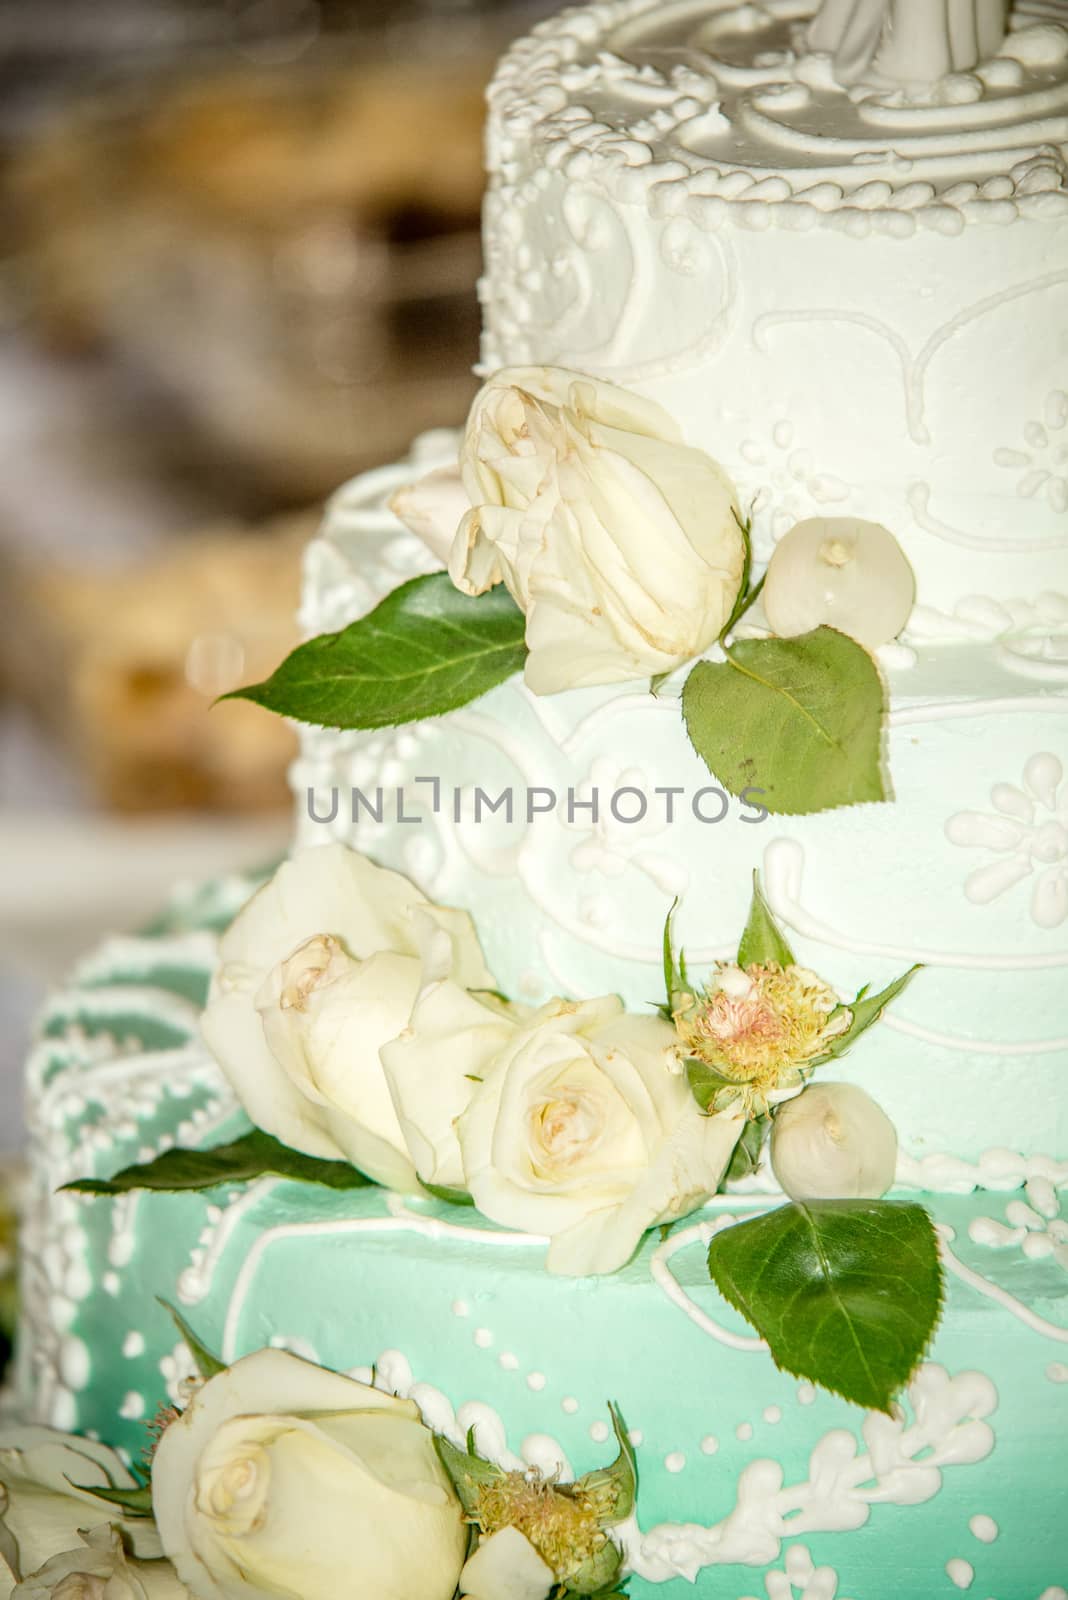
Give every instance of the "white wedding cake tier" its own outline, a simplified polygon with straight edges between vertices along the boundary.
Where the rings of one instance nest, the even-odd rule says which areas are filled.
[[[550,363],[613,379],[659,401],[694,443],[725,465],[754,514],[758,555],[802,516],[851,514],[885,523],[902,542],[918,576],[917,627],[950,638],[971,622],[979,603],[1064,588],[1068,559],[1068,408],[1064,343],[1068,317],[1068,214],[1064,146],[1068,133],[1068,42],[1062,5],[1021,0],[999,51],[969,70],[940,75],[938,1],[866,8],[918,26],[914,71],[939,73],[934,82],[839,83],[829,44],[845,7],[826,6],[815,34],[806,0],[735,4],[730,0],[612,0],[567,10],[511,49],[490,92],[483,368]]]

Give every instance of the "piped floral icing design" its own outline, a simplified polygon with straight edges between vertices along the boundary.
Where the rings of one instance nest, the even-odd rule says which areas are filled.
[[[946,823],[946,835],[951,844],[992,854],[995,859],[975,868],[966,879],[964,893],[974,905],[984,906],[1028,880],[1032,881],[1030,913],[1038,927],[1056,929],[1068,918],[1068,792],[1062,759],[1051,752],[1039,752],[1027,761],[1020,784],[998,783],[991,791],[992,812],[961,811]]]
[[[816,1566],[807,1547],[803,1545],[790,1545],[785,1554],[782,1568],[766,1573],[764,1580],[766,1600],[845,1600],[838,1587],[838,1576],[834,1569],[826,1565]]]
[[[1030,500],[1041,494],[1055,512],[1068,513],[1068,393],[1056,389],[1047,397],[1041,418],[1028,421],[1023,430],[1024,447],[1000,448],[993,454],[997,465],[1019,472],[1015,491],[1021,499]]]
[[[1068,1220],[1063,1207],[1063,1191],[1046,1178],[1031,1178],[1025,1186],[1024,1195],[1006,1202],[1003,1222],[993,1217],[974,1218],[969,1226],[969,1236],[973,1243],[996,1249],[1018,1249],[1029,1261],[1050,1261],[1068,1273]]]

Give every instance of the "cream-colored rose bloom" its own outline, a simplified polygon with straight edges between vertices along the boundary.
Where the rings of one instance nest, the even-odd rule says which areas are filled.
[[[517,1029],[486,1071],[458,1125],[465,1181],[478,1209],[501,1224],[550,1237],[548,1270],[571,1276],[613,1272],[629,1259],[647,1228],[682,1217],[716,1191],[745,1122],[739,1112],[705,1118],[696,1106],[679,1059],[677,1036],[670,1024],[658,1018],[627,1015],[618,997],[585,1002],[551,1001]]]
[[[121,1524],[140,1555],[151,1558],[161,1555],[155,1527],[148,1519],[123,1518],[120,1510],[87,1491],[110,1486],[131,1490],[138,1485],[117,1455],[105,1445],[40,1426],[0,1426],[0,1600],[7,1600],[20,1578],[26,1578],[52,1558],[79,1545],[79,1530],[90,1530],[110,1524]]]
[[[488,994],[474,995],[449,979],[427,984],[417,1000],[408,1028],[381,1050],[381,1057],[407,1146],[421,1182],[463,1191],[466,1181],[458,1134],[458,1123],[482,1077],[487,1073],[530,1013],[527,1008],[501,1001]]]
[[[154,1507],[164,1549],[198,1600],[335,1600],[350,1595],[392,1600],[452,1600],[466,1552],[467,1530],[453,1488],[416,1406],[277,1350],[266,1350],[241,1360],[197,1390],[188,1409],[165,1430],[154,1457],[152,1482]]]
[[[180,1580],[170,1562],[162,1559],[148,1561],[136,1559],[128,1553],[118,1526],[106,1525],[83,1534],[77,1547],[52,1557],[14,1589],[10,1600],[192,1600],[190,1592]]]
[[[685,445],[671,416],[650,400],[604,382],[557,367],[503,369],[475,397],[461,451],[462,481],[470,506],[453,538],[447,568],[458,588],[475,595],[503,581],[526,615],[526,681],[537,694],[547,694],[573,687],[648,678],[699,654],[717,638],[732,609],[742,578],[744,551],[733,484],[712,458]],[[443,548],[458,504],[454,484],[440,474],[395,501],[395,509],[437,553]]]
[[[494,987],[468,914],[433,906],[405,877],[380,868],[338,843],[307,849],[284,864],[239,914],[221,941],[220,964],[202,1021],[203,1035],[253,1122],[288,1145],[317,1157],[348,1160],[377,1181],[397,1189],[415,1188],[416,1177],[380,1061],[379,1048],[405,1028],[423,982],[448,976],[462,989]]]

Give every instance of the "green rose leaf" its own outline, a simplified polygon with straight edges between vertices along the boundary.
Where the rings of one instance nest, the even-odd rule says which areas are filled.
[[[738,949],[737,964],[742,967],[753,965],[777,964],[785,968],[795,964],[795,958],[769,907],[763,892],[758,872],[753,872],[753,891],[749,916]]]
[[[106,1487],[83,1485],[72,1485],[82,1491],[120,1508],[130,1517],[149,1517],[153,1516],[152,1491],[150,1485],[144,1485],[134,1489],[122,1489],[110,1486]]]
[[[227,1370],[226,1364],[216,1358],[200,1340],[182,1315],[174,1305],[157,1295],[156,1300],[170,1315],[180,1336],[187,1346],[198,1372],[203,1379],[207,1380]]]
[[[460,592],[445,572],[412,579],[394,590],[368,615],[336,633],[317,637],[295,649],[267,680],[222,697],[250,700],[276,713],[309,724],[342,730],[390,727],[443,714],[476,699],[522,669],[526,656],[524,616],[502,584],[475,599]]]
[[[564,1591],[565,1596],[582,1597],[582,1600],[595,1600],[613,1592],[618,1593],[617,1585],[622,1571],[623,1551],[609,1539],[595,1553],[568,1574]]]
[[[470,1194],[464,1190],[447,1186],[424,1183],[423,1188],[433,1197],[444,1203],[465,1207],[472,1207],[474,1202]]]
[[[729,1183],[737,1182],[752,1175],[758,1168],[764,1143],[770,1124],[770,1118],[758,1117],[747,1122],[736,1146],[726,1171],[721,1189]]]
[[[839,1057],[849,1050],[859,1037],[878,1021],[887,1005],[901,994],[921,967],[918,963],[876,995],[870,995],[863,988],[849,1007],[852,1012],[853,1019],[848,1029],[832,1041],[827,1052],[812,1064],[816,1067]]]
[[[766,1340],[775,1363],[784,1371],[817,1384],[859,1405],[886,1413],[923,1358],[940,1317],[945,1282],[934,1225],[926,1210],[914,1203],[861,1200],[792,1204],[727,1229],[712,1239],[708,1259],[710,1275],[718,1290]]]
[[[126,1167],[109,1180],[80,1179],[64,1185],[62,1191],[112,1196],[136,1190],[152,1190],[172,1192],[205,1190],[226,1183],[247,1182],[267,1174],[341,1190],[367,1186],[371,1180],[346,1162],[315,1158],[289,1148],[261,1130],[254,1129],[233,1142],[202,1151],[186,1149],[170,1149],[149,1162]]]
[[[679,901],[676,896],[665,920],[662,941],[663,971],[666,999],[658,1008],[661,1014],[669,1021],[673,1020],[676,998],[690,987],[684,952],[679,951],[677,957],[674,948],[673,924]]]
[[[723,663],[699,662],[690,673],[683,690],[683,712],[691,743],[721,784],[737,797],[754,785],[763,790],[763,803],[772,814],[799,815],[889,798],[880,760],[886,695],[875,663],[861,646],[837,630],[821,627],[795,639],[737,640]]]
[[[459,1449],[443,1436],[435,1433],[434,1443],[439,1457],[452,1482],[465,1515],[470,1518],[477,1518],[480,1512],[483,1489],[495,1484],[506,1476],[503,1469],[481,1457],[475,1449],[470,1435],[466,1451]]]
[[[618,1407],[610,1403],[609,1411],[619,1449],[616,1459],[610,1466],[587,1473],[574,1483],[574,1493],[593,1507],[602,1526],[614,1525],[630,1516],[634,1508],[637,1490],[637,1471],[635,1454]],[[611,1578],[601,1578],[600,1584],[614,1580],[614,1573]]]
[[[689,1086],[700,1109],[711,1115],[716,1097],[724,1090],[735,1090],[738,1086],[711,1066],[697,1058],[689,1058],[685,1063]]]

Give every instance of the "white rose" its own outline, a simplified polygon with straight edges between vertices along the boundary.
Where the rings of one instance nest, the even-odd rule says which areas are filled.
[[[415,483],[405,486],[394,494],[389,505],[396,516],[418,535],[442,564],[446,566],[459,527],[471,506],[458,466],[435,469]]]
[[[486,384],[472,405],[461,453],[462,479],[470,507],[453,539],[447,567],[458,588],[477,595],[502,580],[526,615],[526,681],[535,693],[642,678],[670,670],[714,643],[731,612],[742,578],[744,551],[734,487],[722,469],[706,455],[685,445],[671,417],[654,403],[613,385],[555,367],[503,369]],[[434,480],[395,502],[396,510],[438,553],[444,548],[457,503],[454,486],[437,474]]]
[[[405,1028],[422,982],[451,976],[460,987],[493,988],[468,914],[435,907],[403,876],[380,868],[338,843],[306,850],[284,864],[242,910],[221,941],[220,964],[202,1020],[203,1035],[253,1122],[291,1147],[318,1157],[349,1160],[376,1181],[397,1189],[413,1188],[417,1181],[379,1059],[379,1048]]]
[[[0,1426],[0,1600],[6,1600],[18,1579],[28,1577],[53,1557],[79,1545],[79,1531],[120,1523],[141,1556],[159,1557],[160,1547],[154,1525],[146,1518],[123,1518],[121,1511],[88,1491],[94,1488],[136,1489],[136,1481],[113,1451],[101,1444],[40,1426]]]
[[[458,1500],[416,1406],[277,1350],[266,1350],[241,1360],[197,1390],[188,1409],[165,1430],[155,1454],[152,1478],[153,1502],[165,1552],[199,1600],[336,1600],[349,1594],[394,1600],[452,1600],[466,1550],[467,1532]]]
[[[52,1557],[14,1589],[10,1600],[191,1600],[190,1592],[177,1576],[170,1562],[160,1559],[148,1561],[136,1559],[128,1554],[118,1527],[106,1525],[83,1533],[80,1546]]]
[[[682,1217],[716,1191],[745,1122],[739,1112],[705,1118],[697,1108],[679,1060],[675,1030],[661,1018],[628,1016],[616,996],[587,1002],[552,1001],[518,1028],[477,1085],[458,1126],[466,1184],[479,1210],[502,1225],[549,1236],[548,1270],[567,1275],[609,1273],[626,1264],[647,1228]]]
[[[427,1184],[460,1190],[467,1188],[457,1126],[479,1083],[529,1014],[526,1008],[499,1001],[490,995],[474,996],[451,980],[428,983],[415,1004],[408,1027],[381,1050],[381,1058],[406,1143],[420,1180]]]
[[[773,1170],[785,1193],[795,1200],[881,1198],[894,1183],[899,1142],[893,1124],[876,1102],[861,1088],[841,1082],[822,1082],[807,1087],[799,1096],[779,1108],[774,1119],[770,1145]]]

